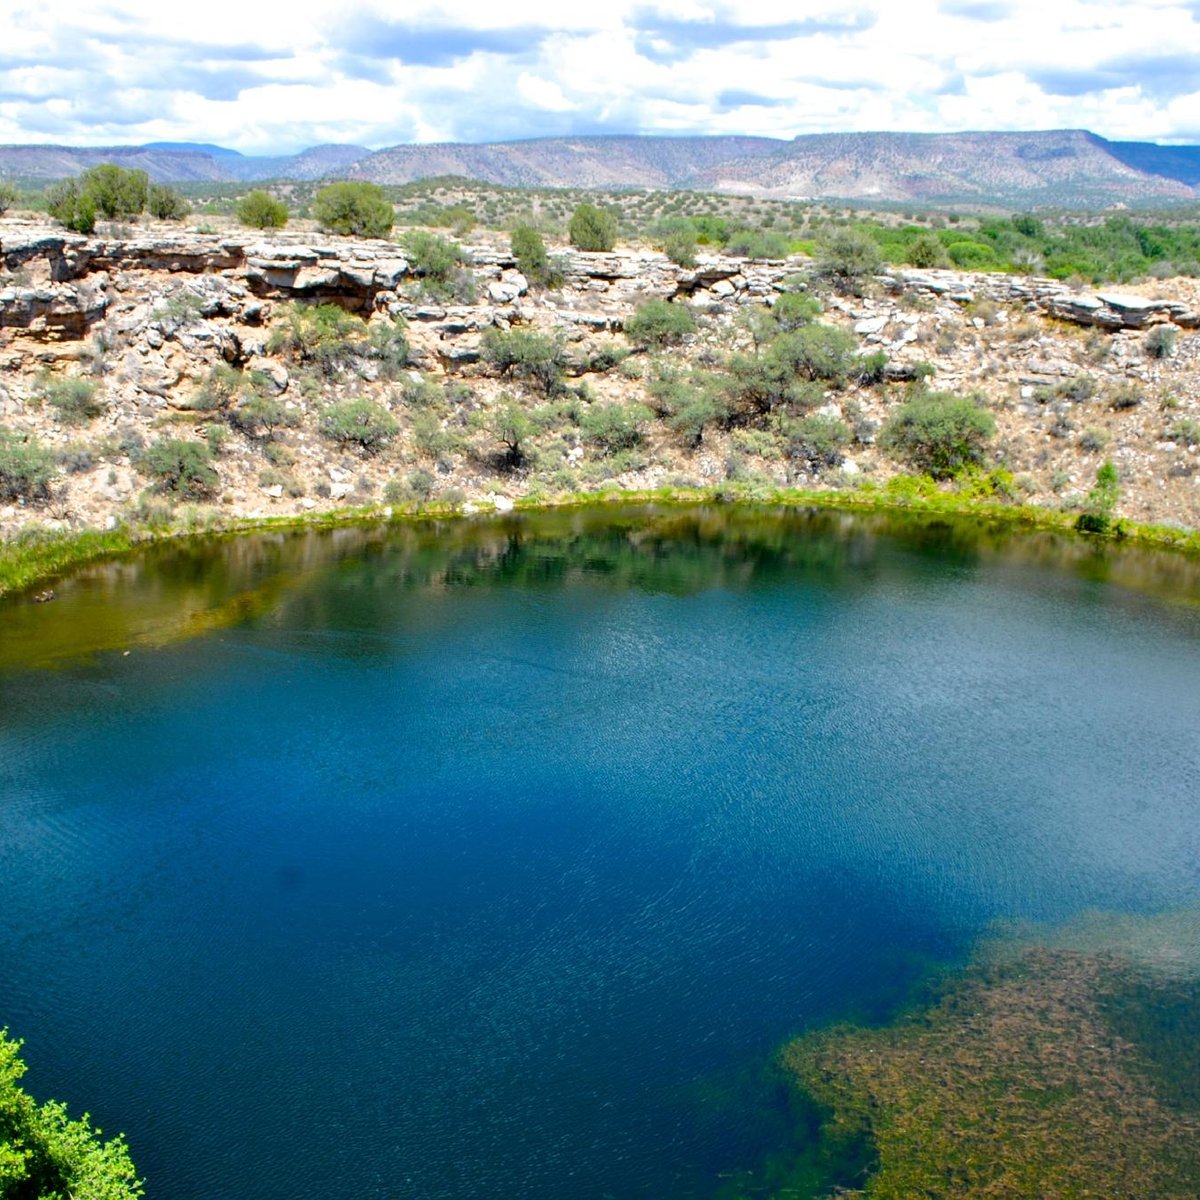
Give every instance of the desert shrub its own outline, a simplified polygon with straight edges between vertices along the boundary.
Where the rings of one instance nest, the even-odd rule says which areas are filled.
[[[835,287],[854,293],[861,291],[866,282],[878,272],[883,261],[878,243],[866,232],[852,228],[840,228],[830,234],[820,246],[815,265],[817,275],[832,282]]]
[[[0,500],[21,500],[36,502],[49,498],[51,482],[54,476],[54,460],[52,452],[43,446],[35,437],[0,426]]]
[[[853,368],[852,373],[856,381],[862,386],[875,386],[885,381],[888,358],[886,351],[879,350],[859,356]]]
[[[43,400],[53,408],[61,422],[72,424],[82,424],[100,415],[104,410],[105,406],[99,395],[99,389],[95,382],[79,378],[47,379],[40,385],[38,390]]]
[[[72,179],[50,185],[45,192],[45,198],[49,215],[70,230],[81,233],[89,233],[94,230],[96,217],[96,207],[94,201],[82,192],[76,181]]]
[[[614,454],[641,446],[645,437],[645,429],[653,414],[645,406],[635,403],[592,405],[582,416],[580,424],[585,437],[608,454]]]
[[[472,427],[486,433],[500,445],[500,452],[496,461],[497,466],[505,470],[515,470],[524,464],[526,457],[525,441],[535,433],[535,427],[528,413],[508,395],[502,395],[499,406],[473,414]]]
[[[697,243],[696,236],[689,224],[688,228],[681,226],[667,233],[661,241],[661,248],[671,262],[686,268],[694,267],[697,261],[696,250]]]
[[[393,478],[385,485],[383,495],[386,502],[394,504],[399,503],[415,503],[422,504],[428,502],[436,491],[437,481],[433,473],[424,468],[414,468],[402,479]]]
[[[1114,512],[1120,496],[1119,477],[1116,466],[1108,459],[1098,470],[1095,484],[1086,497],[1081,511],[1075,523],[1075,528],[1081,532],[1100,534],[1106,533],[1110,529]]]
[[[540,233],[529,224],[519,224],[513,228],[511,235],[511,252],[516,259],[518,267],[530,282],[548,286],[553,281],[555,272],[552,267],[545,242]]]
[[[380,378],[394,381],[407,366],[410,352],[405,321],[400,317],[393,319],[381,319],[372,321],[368,327],[368,341],[367,354],[370,359],[378,364]]]
[[[1146,355],[1152,359],[1161,360],[1169,358],[1174,351],[1178,335],[1178,329],[1171,325],[1159,325],[1154,327],[1146,334],[1143,344]]]
[[[147,199],[147,208],[151,215],[162,220],[181,220],[191,212],[191,207],[181,194],[175,189],[167,185],[155,184],[150,186]]]
[[[771,321],[779,332],[788,332],[813,323],[822,311],[822,306],[816,298],[799,292],[788,292],[780,295],[773,306],[768,310]]]
[[[98,212],[110,220],[137,216],[145,210],[149,192],[149,177],[145,171],[138,169],[127,169],[111,163],[104,163],[84,171],[79,178],[79,187],[82,194],[90,199]]]
[[[852,333],[838,327],[820,324],[811,324],[790,331],[779,336],[768,348],[767,353],[789,366],[796,375],[809,380],[820,380],[836,384],[844,383],[851,375],[856,364],[857,341]]]
[[[15,206],[19,198],[19,194],[15,186],[7,181],[0,180],[0,216],[4,215]]]
[[[941,392],[921,392],[911,398],[885,420],[879,432],[878,443],[882,449],[919,470],[938,478],[951,478],[966,466],[983,464],[987,440],[995,433],[995,422],[991,414],[972,399]]]
[[[313,215],[322,229],[336,234],[375,238],[387,237],[394,222],[394,209],[379,186],[370,182],[344,181],[330,184],[317,191],[312,208]]]
[[[570,244],[580,250],[606,252],[612,250],[616,242],[617,232],[617,218],[610,210],[602,209],[587,203],[581,203],[575,209],[570,219],[568,230]]]
[[[412,446],[421,454],[431,459],[442,461],[449,455],[462,449],[463,441],[460,435],[444,428],[436,416],[430,412],[421,412],[414,417],[412,427]]]
[[[1106,430],[1090,428],[1080,435],[1078,444],[1082,450],[1091,453],[1105,449],[1112,442],[1112,437]]]
[[[243,394],[227,412],[227,419],[234,428],[251,437],[272,437],[277,429],[298,423],[296,416],[288,410],[284,402],[255,388]]]
[[[263,189],[254,189],[239,199],[235,210],[238,221],[251,228],[266,229],[281,229],[286,226],[289,216],[287,205]]]
[[[186,439],[164,438],[154,442],[139,455],[136,465],[142,473],[155,479],[160,490],[187,499],[204,499],[213,494],[220,479],[212,463],[213,451],[206,443]]]
[[[1171,440],[1189,447],[1200,445],[1200,421],[1189,418],[1181,418],[1172,425],[1166,433]]]
[[[831,415],[811,414],[785,428],[788,456],[813,471],[840,465],[844,460],[844,450],[851,440],[851,432],[844,422]]]
[[[556,338],[521,329],[501,330],[494,327],[485,331],[480,345],[482,359],[503,375],[513,375],[525,378],[536,384],[548,396],[560,388],[565,357],[562,345]]]
[[[452,295],[457,278],[461,275],[468,258],[462,247],[438,235],[415,229],[404,236],[403,244],[412,272],[421,279],[424,290],[432,296],[443,299]]]
[[[779,233],[759,229],[741,228],[732,233],[725,247],[726,252],[731,255],[759,259],[781,259],[786,257],[792,248],[787,238]]]
[[[1108,398],[1111,406],[1115,411],[1125,411],[1143,405],[1144,397],[1142,390],[1137,384],[1130,381],[1116,386],[1110,393]]]
[[[293,304],[283,310],[281,321],[272,329],[267,348],[272,353],[285,353],[306,364],[314,366],[326,376],[332,376],[370,349],[367,331],[364,321],[334,304],[324,304],[313,307]]]
[[[332,404],[325,408],[318,421],[321,434],[342,445],[354,445],[367,454],[377,453],[395,437],[399,430],[398,422],[386,409],[365,397]]]
[[[635,344],[660,347],[679,343],[687,335],[695,331],[695,322],[690,310],[683,304],[675,304],[655,297],[640,304],[624,325],[624,332]]]
[[[916,236],[909,245],[906,258],[909,264],[921,269],[949,267],[951,260],[942,242],[933,233],[923,233]]]

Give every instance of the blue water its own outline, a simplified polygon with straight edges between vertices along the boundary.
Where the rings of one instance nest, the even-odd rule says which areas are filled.
[[[55,604],[0,606],[0,1023],[25,1040],[31,1090],[87,1107],[106,1132],[125,1130],[152,1199],[386,1197],[661,1198],[711,1195],[722,1175],[768,1154],[780,1122],[758,1070],[788,1035],[834,1018],[884,1019],[930,966],[960,962],[997,920],[1061,921],[1092,909],[1153,913],[1200,899],[1200,608],[1187,567],[1156,591],[1112,580],[1113,563],[1071,547],[840,518],[698,515],[536,518],[470,527],[250,539],[155,553],[63,583]],[[191,637],[170,624],[179,609],[227,614]],[[1155,571],[1126,557],[1116,574]]]

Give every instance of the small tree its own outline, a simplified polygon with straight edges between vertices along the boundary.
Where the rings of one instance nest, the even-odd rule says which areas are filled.
[[[534,425],[527,412],[515,402],[511,396],[502,393],[500,406],[479,413],[474,420],[475,427],[486,432],[499,443],[502,449],[500,466],[507,470],[514,470],[522,466],[525,460],[524,442],[534,433]]]
[[[181,194],[174,188],[161,184],[153,184],[149,189],[147,201],[147,209],[153,217],[162,220],[180,220],[190,214],[191,207]]]
[[[995,431],[995,422],[991,414],[972,399],[941,392],[922,392],[906,402],[883,423],[878,438],[880,447],[916,468],[937,478],[951,478],[965,467],[983,464],[986,444]]]
[[[303,363],[314,367],[331,378],[365,352],[369,352],[370,344],[364,321],[334,304],[323,304],[312,308],[294,303],[284,311],[282,321],[273,328],[267,346],[270,353],[287,353]]]
[[[54,457],[51,451],[41,445],[35,437],[0,426],[0,500],[10,501],[21,500],[35,502],[49,499],[50,485],[54,475]]]
[[[802,379],[840,384],[844,383],[852,373],[856,362],[857,340],[849,331],[833,326],[815,323],[795,328],[777,337],[767,349],[767,356],[787,366]]]
[[[281,229],[285,227],[289,218],[287,205],[263,189],[256,189],[249,192],[237,202],[236,213],[239,222],[251,228],[266,229]]]
[[[924,269],[950,266],[951,260],[945,247],[938,237],[931,233],[923,233],[916,236],[908,247],[907,260],[913,266]]]
[[[584,414],[580,423],[586,437],[609,455],[640,446],[645,437],[645,429],[653,414],[645,406],[635,403],[619,404],[592,405]]]
[[[19,198],[19,194],[15,186],[9,182],[0,180],[0,216],[5,215],[9,210],[15,206]]]
[[[585,251],[607,252],[612,250],[616,242],[617,234],[617,220],[612,212],[587,203],[582,203],[575,208],[568,227],[569,239],[572,246]]]
[[[786,429],[789,456],[811,471],[819,471],[825,468],[839,466],[844,460],[844,449],[851,441],[851,432],[844,422],[832,416],[811,413]]]
[[[323,229],[336,234],[375,238],[387,237],[394,222],[394,209],[379,186],[368,182],[343,181],[331,184],[318,190],[313,206],[313,215]]]
[[[440,236],[415,229],[403,237],[403,246],[413,273],[421,278],[424,289],[435,297],[444,298],[450,295],[456,278],[467,262],[467,257],[461,246]]]

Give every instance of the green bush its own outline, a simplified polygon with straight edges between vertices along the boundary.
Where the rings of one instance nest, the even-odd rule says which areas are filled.
[[[266,229],[283,229],[288,222],[289,216],[287,205],[263,189],[254,189],[239,199],[236,208],[236,215],[239,222],[251,228]]]
[[[909,264],[921,269],[950,267],[951,263],[950,257],[940,239],[931,233],[922,233],[914,238],[909,245],[906,258]]]
[[[586,438],[598,446],[607,454],[614,454],[641,446],[645,438],[645,429],[653,414],[645,406],[634,403],[593,405],[583,414],[580,424]]]
[[[313,366],[329,378],[371,349],[366,324],[359,318],[334,304],[324,304],[313,307],[292,304],[283,311],[281,321],[273,328],[267,344],[269,352],[288,354],[302,363]]]
[[[679,343],[685,336],[694,332],[696,327],[691,311],[685,304],[676,304],[657,298],[643,302],[624,324],[624,332],[635,344],[660,347]]]
[[[796,292],[787,292],[778,296],[775,303],[769,310],[770,319],[779,332],[788,332],[813,323],[823,310],[820,302],[814,297]]]
[[[799,377],[814,381],[819,380],[835,384],[844,383],[852,374],[857,362],[857,340],[849,331],[833,326],[813,323],[780,335],[767,349],[768,355],[785,364]]]
[[[212,464],[213,452],[207,443],[175,438],[162,438],[151,444],[139,456],[137,466],[142,473],[154,478],[162,491],[187,499],[203,499],[213,495],[219,482],[218,474]]]
[[[323,435],[342,445],[354,445],[369,455],[381,451],[399,432],[399,424],[391,413],[376,403],[365,398],[358,398],[329,405],[320,416],[319,429]]]
[[[70,179],[48,186],[45,192],[45,198],[49,215],[70,230],[81,233],[90,233],[94,230],[96,217],[96,208],[94,200],[83,194],[76,180]]]
[[[851,440],[851,432],[844,422],[832,416],[811,414],[785,429],[788,455],[813,471],[838,466],[844,461],[844,450]]]
[[[493,327],[484,332],[480,347],[482,359],[503,375],[513,375],[527,379],[539,387],[549,397],[561,386],[565,358],[562,344],[553,337],[521,329],[503,330]]]
[[[284,402],[259,390],[253,390],[244,394],[227,412],[227,419],[234,428],[251,437],[272,437],[277,429],[296,424],[298,420],[287,408]]]
[[[1119,477],[1116,467],[1111,460],[1106,460],[1097,472],[1096,483],[1085,499],[1082,510],[1075,523],[1075,528],[1082,533],[1106,534],[1110,529],[1114,512],[1120,496]]]
[[[45,402],[55,409],[59,420],[71,424],[82,424],[100,415],[106,407],[98,395],[98,387],[95,382],[79,378],[49,379],[41,384],[38,390]]]
[[[951,478],[965,467],[983,464],[987,440],[996,432],[993,416],[971,399],[941,392],[921,392],[909,400],[887,418],[880,429],[878,443],[882,449],[919,470],[926,472],[935,478]]]
[[[379,376],[386,380],[395,380],[407,366],[410,351],[405,322],[401,316],[394,319],[381,319],[373,321],[368,327],[368,356],[379,365]]]
[[[50,484],[54,476],[54,456],[50,450],[42,446],[36,438],[0,426],[0,500],[12,501],[19,500],[34,502],[49,499]]]
[[[1190,447],[1200,445],[1200,421],[1190,418],[1181,418],[1173,424],[1167,432],[1168,438],[1180,444]]]
[[[154,184],[148,189],[147,208],[151,215],[162,220],[180,220],[190,214],[191,207],[181,194],[174,188],[160,184]]]
[[[725,247],[726,252],[731,255],[759,259],[771,259],[776,260],[784,258],[789,254],[791,247],[789,240],[781,234],[765,230],[744,228],[733,232]]]
[[[511,235],[510,248],[520,270],[530,281],[544,284],[551,273],[550,261],[546,245],[540,233],[529,224],[519,224],[513,228]]]
[[[1157,325],[1146,334],[1143,345],[1146,353],[1150,359],[1162,360],[1170,358],[1174,351],[1178,335],[1178,329],[1172,325]]]
[[[600,208],[588,203],[581,203],[576,207],[569,221],[568,230],[570,244],[583,251],[604,252],[611,251],[616,243],[617,233],[617,218],[610,210]]]
[[[109,219],[134,217],[142,213],[146,207],[149,189],[149,177],[144,170],[123,168],[116,164],[104,163],[84,171],[78,179],[81,193],[91,199],[97,211]]]
[[[391,504],[404,503],[413,503],[424,504],[434,495],[437,485],[436,477],[426,468],[415,468],[407,474],[403,480],[393,478],[385,485],[383,494],[385,501]]]
[[[484,431],[499,443],[501,451],[496,465],[505,470],[515,470],[524,464],[526,458],[525,441],[535,433],[535,426],[528,413],[507,395],[501,395],[501,402],[497,407],[482,411],[474,415],[472,422],[474,428]]]
[[[424,290],[434,298],[445,299],[457,290],[456,285],[465,275],[469,280],[474,278],[464,268],[469,258],[461,246],[440,236],[415,229],[405,235],[402,243],[412,272],[421,278]]]
[[[65,1105],[54,1100],[39,1104],[18,1085],[27,1068],[18,1056],[21,1043],[10,1040],[6,1030],[0,1030],[0,1194],[8,1200],[58,1200],[61,1196],[82,1200],[136,1200],[144,1194],[122,1136],[105,1142],[87,1114],[77,1120],[70,1119]]]
[[[6,181],[0,180],[0,216],[4,215],[15,206],[19,199],[19,193],[14,185]]]
[[[374,238],[386,237],[394,224],[394,209],[379,186],[368,182],[354,182],[346,181],[331,184],[318,190],[313,205],[313,215],[323,230],[338,234]]]
[[[837,287],[857,294],[863,287],[881,268],[882,258],[878,243],[867,232],[854,228],[842,228],[829,235],[820,247],[815,269],[819,276],[829,280]]]

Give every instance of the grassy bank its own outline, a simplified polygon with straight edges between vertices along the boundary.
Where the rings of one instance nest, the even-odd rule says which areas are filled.
[[[726,482],[709,488],[663,488],[637,491],[612,488],[550,496],[537,494],[516,501],[518,511],[610,505],[681,505],[732,503],[821,508],[861,512],[897,512],[968,517],[993,525],[1079,537],[1098,543],[1113,542],[1200,555],[1200,531],[1184,531],[1169,526],[1119,521],[1105,535],[1081,534],[1075,530],[1076,514],[998,500],[994,496],[940,491],[930,480],[900,475],[884,486],[852,489],[784,489]],[[139,527],[124,525],[110,531],[51,532],[32,529],[0,545],[0,597],[34,589],[85,563],[126,553],[138,545],[168,538],[213,536],[265,529],[315,528],[381,520],[401,521],[452,517],[493,511],[490,505],[482,503],[471,506],[429,505],[371,506],[265,518],[226,518],[219,514],[192,516],[176,524]]]

